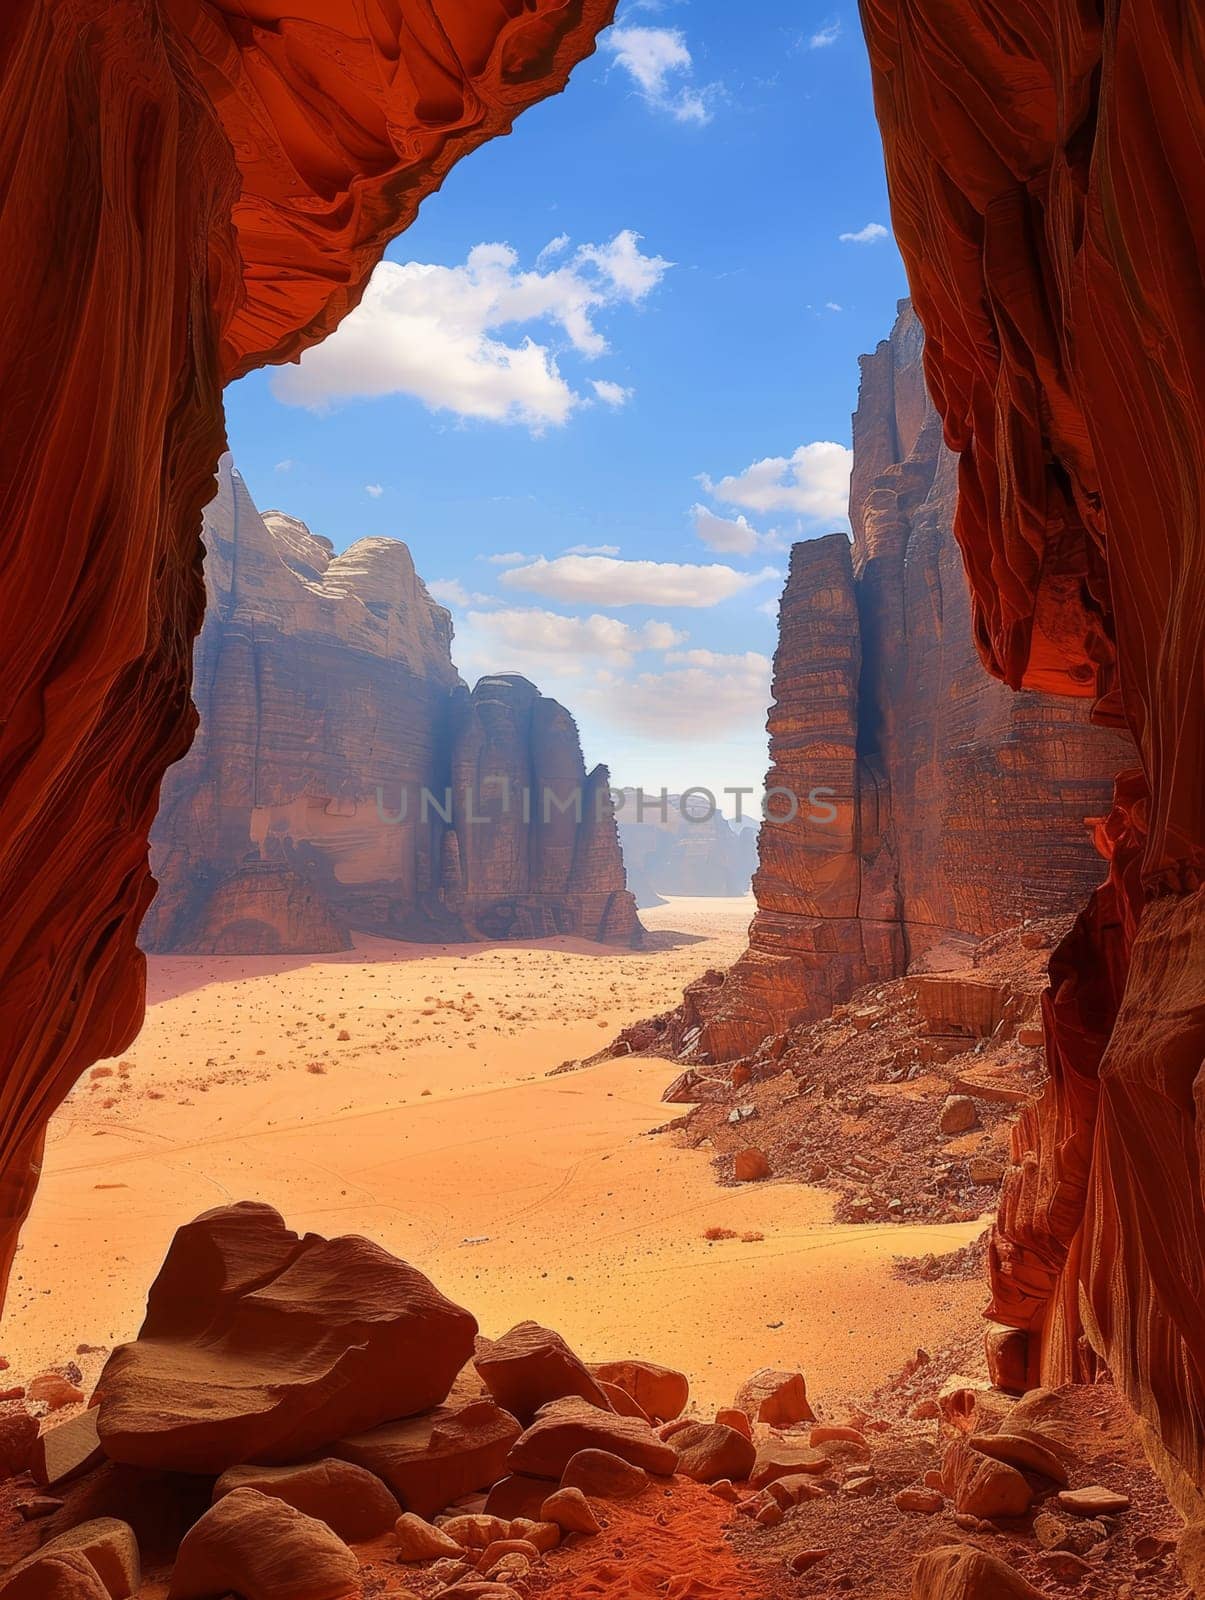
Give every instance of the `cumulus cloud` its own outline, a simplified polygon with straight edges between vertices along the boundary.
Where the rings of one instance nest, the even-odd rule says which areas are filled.
[[[323,343],[306,351],[298,362],[274,370],[271,392],[282,402],[321,411],[341,401],[400,393],[413,395],[433,410],[447,410],[461,417],[524,425],[536,432],[564,424],[586,397],[562,374],[557,351],[525,330],[551,328],[578,357],[592,361],[608,353],[608,342],[596,324],[599,313],[619,306],[643,304],[673,263],[640,250],[640,236],[626,229],[604,244],[585,244],[569,255],[567,239],[533,270],[522,270],[516,251],[502,242],[475,245],[462,266],[382,261],[374,271],[362,302]],[[628,397],[622,386],[600,380],[608,390],[599,396],[613,405]]]
[[[369,483],[364,486],[365,493],[374,498],[379,498],[384,494],[384,489],[382,485],[378,483]]]
[[[504,567],[521,565],[532,559],[524,553],[515,551],[487,554],[477,557],[492,565]]]
[[[466,609],[472,606],[488,606],[498,603],[489,595],[468,591],[459,578],[429,580],[426,585],[429,594],[441,604],[459,609]]]
[[[726,476],[715,483],[706,474],[699,480],[716,499],[758,512],[790,512],[815,521],[844,521],[847,511],[852,450],[831,441],[819,441],[799,446],[790,457],[769,457],[753,463],[740,474]]]
[[[889,229],[877,222],[869,222],[859,230],[841,233],[838,237],[840,242],[858,244],[871,244],[879,242],[889,237]]]
[[[709,548],[725,554],[749,555],[760,549],[779,549],[783,547],[784,541],[776,529],[764,534],[752,526],[742,513],[733,518],[724,518],[706,506],[696,504],[690,509],[696,534]]]
[[[598,399],[610,407],[617,408],[625,404],[634,391],[610,380],[593,380],[592,387]]]
[[[705,729],[709,737],[732,732],[743,733],[763,726],[770,697],[771,659],[762,653],[723,654],[702,649],[667,654],[665,671],[637,673],[624,687],[620,703],[623,726],[631,732],[661,740],[697,743],[700,729]]]
[[[697,565],[638,560],[623,560],[600,556],[565,555],[551,560],[541,557],[527,565],[504,572],[499,582],[508,588],[521,590],[566,603],[620,606],[635,605],[658,605],[697,608],[712,606],[780,574],[773,567],[747,574],[722,564]]]
[[[588,672],[594,677],[602,666],[622,674],[643,652],[668,650],[685,642],[687,636],[665,621],[651,620],[637,627],[601,613],[575,617],[536,608],[518,607],[498,610],[470,610],[466,616],[456,652],[469,663],[473,677],[485,672],[517,671],[547,684]]]
[[[714,102],[721,90],[718,85],[697,86],[693,80],[694,62],[683,34],[680,29],[632,25],[614,27],[600,38],[600,45],[630,77],[640,95],[651,108],[667,113],[679,122],[703,125],[710,121]]]

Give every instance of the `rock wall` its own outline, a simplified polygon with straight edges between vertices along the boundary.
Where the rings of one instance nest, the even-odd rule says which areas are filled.
[[[631,944],[642,934],[624,878],[605,768],[586,775],[576,726],[566,710],[519,677],[484,678],[470,696],[452,663],[452,617],[430,598],[402,541],[363,538],[341,554],[293,518],[257,510],[237,469],[225,457],[205,520],[207,612],[196,650],[194,688],[201,726],[190,753],[167,774],[152,837],[151,866],[160,886],[139,936],[148,951],[232,954],[299,953],[349,948],[352,929],[417,940],[573,934]]]
[[[639,907],[660,905],[663,896],[739,897],[749,892],[757,858],[755,829],[734,829],[720,813],[710,814],[706,796],[687,796],[685,813],[680,795],[667,795],[663,811],[660,793],[623,789],[617,817],[628,881]]]
[[[12,266],[0,342],[0,524],[5,528],[5,581],[0,596],[0,893],[5,909],[0,964],[0,1284],[6,1282],[18,1229],[34,1193],[46,1120],[84,1069],[129,1044],[141,1022],[145,976],[135,937],[152,892],[146,845],[163,771],[187,749],[196,722],[189,698],[192,644],[203,614],[199,527],[223,444],[221,385],[261,363],[292,359],[355,305],[380,254],[460,157],[504,131],[526,107],[561,88],[614,10],[611,0],[534,0],[520,8],[415,0],[403,9],[382,0],[310,0],[304,8],[260,0],[253,17],[231,0],[15,0],[0,9],[0,241]]]
[[[820,1016],[862,984],[965,962],[975,941],[1031,918],[1071,912],[1090,893],[1105,871],[1086,821],[1109,810],[1113,773],[1133,755],[1125,737],[1090,725],[1087,704],[1034,691],[1014,693],[985,674],[975,647],[971,607],[955,539],[956,465],[924,387],[921,328],[906,301],[890,337],[862,361],[850,503],[853,541],[840,534],[795,545],[781,608],[769,728],[771,815],[762,828],[750,949],[721,985],[706,983],[688,993],[681,1033],[701,1026],[697,1050],[719,1060],[747,1053],[768,1033]]]
[[[976,642],[989,671],[1014,686],[1096,698],[1096,718],[1130,729],[1138,765],[1122,773],[1100,838],[1111,872],[1052,961],[1046,1020],[1049,1089],[1019,1128],[992,1251],[995,1316],[1024,1333],[1031,1376],[1051,1381],[1106,1365],[1146,1423],[1155,1459],[1184,1511],[1200,1519],[1205,1478],[1205,1075],[1205,387],[1205,275],[1199,218],[1205,185],[1205,25],[1199,8],[1178,1],[1064,0],[1002,12],[993,0],[861,0],[897,236],[926,338],[927,376],[959,468],[956,531],[971,589]]]

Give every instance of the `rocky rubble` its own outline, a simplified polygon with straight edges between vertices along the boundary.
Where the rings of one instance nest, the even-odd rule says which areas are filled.
[[[945,1600],[1057,1600],[1066,1593],[1148,1600],[1179,1592],[1176,1519],[1140,1454],[1131,1416],[1111,1386],[1008,1395],[989,1386],[973,1350],[923,1353],[863,1407],[828,1414],[799,1370],[759,1369],[714,1417],[695,1410],[685,1374],[635,1356],[589,1365],[554,1331],[529,1320],[490,1340],[419,1273],[364,1239],[297,1237],[268,1206],[244,1203],[209,1213],[179,1230],[151,1292],[140,1337],[105,1361],[89,1405],[65,1417],[45,1398],[4,1401],[0,1435],[10,1441],[0,1488],[0,1600],[372,1600],[571,1600],[612,1593],[636,1600],[770,1600],[854,1591],[875,1600]],[[32,1519],[34,1466],[50,1492]],[[344,1432],[348,1419],[381,1418],[356,1433]]]

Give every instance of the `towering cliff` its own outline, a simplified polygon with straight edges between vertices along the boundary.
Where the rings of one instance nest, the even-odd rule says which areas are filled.
[[[890,338],[862,361],[850,503],[853,542],[839,534],[795,545],[783,599],[770,714],[770,819],[762,826],[750,949],[720,986],[703,985],[688,993],[683,1031],[702,1025],[698,1048],[718,1059],[743,1054],[768,1033],[803,1018],[821,1016],[861,984],[961,960],[975,941],[1030,917],[1072,911],[1104,873],[1086,821],[1108,810],[1113,774],[1133,754],[1125,738],[1090,726],[1086,705],[1031,691],[1015,694],[985,674],[975,648],[970,604],[953,533],[957,473],[923,382],[921,329],[906,301]]]
[[[191,751],[167,776],[152,837],[152,868],[161,886],[141,930],[143,949],[208,953],[310,952],[347,948],[352,929],[417,939],[536,936],[561,932],[631,944],[641,933],[624,875],[605,768],[586,774],[575,724],[566,710],[519,677],[488,677],[470,695],[453,665],[451,615],[430,598],[403,542],[363,538],[341,554],[295,519],[257,510],[240,476],[225,457],[205,520],[207,612],[196,650],[194,692],[201,726]]]
[[[1205,260],[1200,223],[1205,181],[1205,18],[1184,0],[1062,0],[1004,10],[993,0],[861,0],[896,231],[925,335],[927,377],[958,465],[957,537],[972,592],[975,637],[987,669],[1013,686],[1095,698],[1097,719],[1129,728],[1138,762],[1121,776],[1100,838],[1110,875],[1052,961],[1046,1020],[1050,1088],[1019,1130],[992,1254],[995,1314],[1027,1335],[1031,1374],[1054,1382],[1104,1363],[1146,1421],[1159,1466],[1186,1510],[1201,1518],[1205,1477],[1205,1093],[1205,490]]]

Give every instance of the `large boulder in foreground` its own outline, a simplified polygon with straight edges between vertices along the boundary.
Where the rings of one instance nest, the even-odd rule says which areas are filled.
[[[544,1404],[574,1395],[605,1411],[611,1409],[607,1396],[582,1362],[559,1334],[531,1320],[515,1325],[498,1340],[478,1339],[474,1366],[497,1403],[527,1425]]]
[[[335,1438],[438,1406],[472,1353],[476,1319],[441,1295],[421,1273],[363,1237],[297,1236],[267,1205],[245,1202],[207,1213],[178,1231],[148,1297],[147,1315],[138,1339],[115,1350],[101,1373],[98,1429],[105,1454],[114,1461],[191,1473],[218,1474],[235,1465],[288,1463],[317,1451]]]
[[[360,1565],[352,1551],[323,1523],[278,1500],[248,1488],[238,1488],[218,1501],[187,1534],[178,1551],[167,1600],[213,1600],[233,1593],[243,1600],[341,1600],[360,1592]]]
[[[1005,1563],[972,1546],[963,1544],[942,1547],[923,1554],[915,1567],[912,1594],[913,1600],[1046,1600],[1042,1594]]]
[[[667,1476],[674,1474],[678,1463],[678,1452],[660,1439],[647,1423],[600,1410],[577,1398],[557,1401],[542,1407],[535,1420],[510,1451],[507,1464],[513,1473],[559,1481],[570,1459],[581,1450],[606,1451],[650,1473]]]
[[[230,1469],[219,1478],[212,1493],[214,1503],[238,1489],[246,1488],[282,1501],[326,1524],[334,1533],[349,1543],[370,1540],[391,1531],[403,1510],[386,1485],[366,1469],[343,1460],[328,1458],[300,1465],[273,1467],[247,1466]]]
[[[334,1443],[331,1453],[372,1473],[389,1487],[406,1511],[428,1518],[467,1494],[490,1487],[506,1474],[508,1454],[522,1431],[518,1422],[490,1399],[444,1405],[423,1416],[388,1423]]]
[[[131,1600],[140,1592],[141,1568],[138,1544],[132,1528],[118,1519],[105,1518],[89,1521],[46,1543],[37,1553],[14,1565],[0,1582],[0,1595],[6,1600],[49,1600],[49,1596],[78,1596],[78,1600],[88,1600],[98,1583],[107,1600]]]

